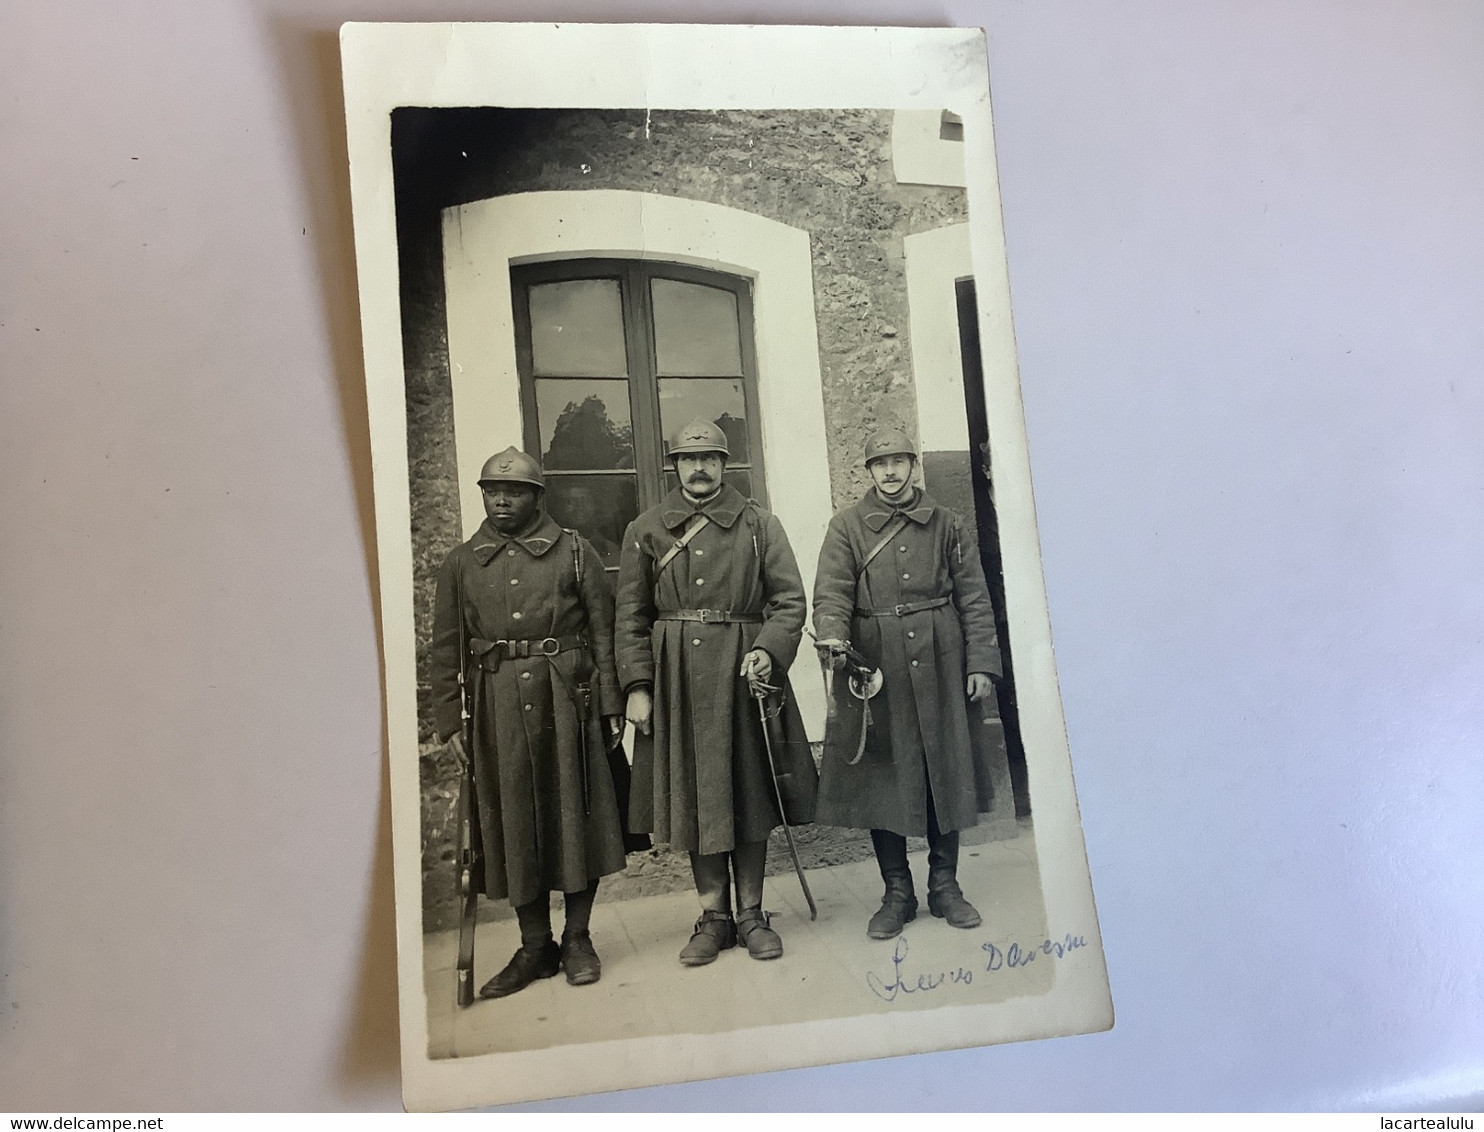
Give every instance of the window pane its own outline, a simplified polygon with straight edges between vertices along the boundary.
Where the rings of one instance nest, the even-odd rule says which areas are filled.
[[[618,568],[622,538],[626,527],[638,514],[635,478],[632,473],[611,475],[551,475],[547,477],[547,503],[549,512],[559,525],[577,530],[591,542],[602,558],[605,567]]]
[[[736,296],[729,290],[655,277],[651,283],[657,369],[660,374],[734,376],[742,374]]]
[[[729,469],[722,474],[724,482],[734,487],[745,497],[752,498],[752,472],[747,469]],[[672,467],[664,473],[664,487],[667,494],[678,486],[678,480]]]
[[[730,454],[730,463],[747,463],[751,460],[748,444],[742,380],[707,378],[661,378],[658,382],[662,430],[667,450],[669,438],[678,428],[696,419],[714,421],[726,435]]]
[[[634,468],[633,437],[628,385],[626,380],[581,380],[544,378],[536,380],[537,416],[541,440],[542,463],[545,470]]]
[[[627,372],[620,286],[616,279],[586,279],[533,285],[528,290],[534,373],[575,376],[624,376]]]

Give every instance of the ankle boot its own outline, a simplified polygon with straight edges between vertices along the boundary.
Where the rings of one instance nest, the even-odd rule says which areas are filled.
[[[913,890],[911,877],[909,873],[902,877],[894,877],[886,880],[886,888],[880,909],[872,916],[868,924],[867,933],[869,938],[879,940],[894,938],[901,933],[906,923],[915,919],[918,903]]]
[[[747,908],[737,914],[736,927],[738,939],[746,948],[750,957],[759,960],[775,959],[783,954],[783,945],[780,937],[771,927],[769,914],[758,908]]]
[[[929,851],[928,908],[933,916],[946,919],[949,925],[958,928],[968,929],[980,926],[982,919],[977,910],[965,899],[956,879],[959,845],[959,833],[955,831],[950,833],[940,833],[931,841]]]
[[[881,907],[868,922],[867,937],[874,939],[888,939],[899,935],[905,924],[914,920],[918,906],[907,856],[905,837],[888,831],[872,830],[872,840],[885,889]]]

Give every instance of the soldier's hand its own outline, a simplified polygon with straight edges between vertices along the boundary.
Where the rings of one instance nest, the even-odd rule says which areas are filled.
[[[612,748],[621,740],[625,725],[624,716],[615,714],[603,716],[607,734],[606,738],[608,747]]]
[[[461,772],[467,770],[469,766],[469,759],[462,732],[455,732],[446,745],[454,754]]]
[[[771,655],[765,650],[756,648],[745,654],[739,673],[751,683],[766,683],[772,673],[773,663]]]
[[[651,735],[653,706],[651,692],[645,688],[636,688],[628,693],[625,717],[643,735]]]
[[[838,671],[845,667],[847,659],[843,650],[845,643],[838,639],[816,639],[816,648],[821,664],[829,670]]]
[[[970,702],[978,702],[988,697],[993,690],[993,684],[989,676],[983,673],[970,673],[967,678],[967,694]]]

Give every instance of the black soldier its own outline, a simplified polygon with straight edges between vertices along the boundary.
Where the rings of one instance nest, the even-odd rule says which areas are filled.
[[[622,700],[614,668],[612,644],[613,597],[598,554],[583,538],[558,526],[544,510],[544,476],[538,461],[512,447],[488,459],[479,476],[487,518],[473,537],[447,555],[439,574],[430,654],[437,729],[464,766],[471,760],[477,799],[477,843],[483,853],[486,897],[511,900],[519,921],[522,944],[506,967],[480,989],[481,998],[501,998],[562,970],[573,986],[598,982],[601,968],[588,928],[599,877],[623,870],[625,851],[615,787],[604,749],[621,731]],[[472,750],[466,750],[461,730],[460,642],[470,691]],[[549,898],[551,891],[564,892],[566,922],[560,946],[552,939]]]

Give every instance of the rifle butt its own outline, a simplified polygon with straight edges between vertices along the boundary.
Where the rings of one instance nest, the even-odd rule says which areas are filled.
[[[473,973],[477,893],[474,881],[476,851],[473,842],[472,824],[473,788],[471,775],[466,772],[461,779],[459,802],[459,887],[460,915],[458,949],[456,968],[456,994],[458,1007],[468,1007],[474,1000]]]

